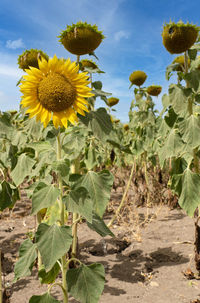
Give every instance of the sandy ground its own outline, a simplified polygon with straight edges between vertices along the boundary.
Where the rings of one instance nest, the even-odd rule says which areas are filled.
[[[136,238],[134,234],[126,240],[127,226],[115,224],[112,230],[117,238],[106,237],[103,242],[101,237],[93,231],[89,230],[85,223],[81,224],[78,232],[80,252],[80,259],[87,264],[94,262],[103,263],[106,273],[106,281],[104,290],[99,302],[104,303],[140,302],[153,303],[198,303],[200,299],[200,281],[197,279],[189,279],[185,277],[183,273],[190,269],[195,273],[193,255],[194,257],[194,220],[186,216],[182,210],[178,209],[171,210],[166,206],[162,206],[158,211],[153,208],[148,211],[156,214],[153,219],[138,231],[140,237]],[[4,257],[3,263],[4,283],[7,288],[8,299],[4,299],[3,303],[27,303],[32,295],[37,295],[46,292],[46,286],[41,286],[37,279],[37,270],[35,268],[31,277],[22,278],[16,283],[12,285],[14,263],[16,262],[20,243],[28,236],[25,234],[35,228],[35,222],[34,218],[30,216],[26,216],[30,211],[30,204],[24,198],[23,202],[18,202],[11,216],[2,216],[0,220],[0,243]],[[61,299],[60,289],[56,288],[52,290],[52,295],[57,299]],[[143,218],[146,212],[146,208],[141,207],[136,209],[139,217]],[[70,298],[71,303],[78,302],[72,298]]]

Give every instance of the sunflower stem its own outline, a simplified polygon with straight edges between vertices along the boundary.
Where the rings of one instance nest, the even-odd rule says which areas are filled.
[[[71,254],[73,258],[75,258],[77,254],[77,249],[78,239],[77,234],[78,222],[80,222],[76,219],[78,219],[78,215],[77,213],[73,213],[73,217],[72,234],[73,238],[72,245],[72,252]],[[71,173],[74,174],[78,174],[80,171],[80,157],[78,157],[78,158],[74,160],[74,162],[71,166]]]
[[[68,290],[66,276],[67,271],[68,267],[67,265],[66,256],[65,255],[61,258],[62,280],[63,298],[63,303],[68,303]],[[63,186],[61,174],[58,171],[58,184],[60,191],[59,203],[60,209],[60,218],[61,226],[64,226],[65,224],[65,205],[62,199],[63,195]],[[57,160],[61,160],[61,146],[60,133],[60,129],[57,136]]]
[[[38,249],[38,272],[41,268],[42,264],[42,260],[41,255]],[[40,212],[38,212],[36,216],[37,220],[37,225],[39,225],[42,221],[42,217]]]
[[[80,61],[80,55],[77,55],[76,65],[77,64],[78,65]]]
[[[1,258],[2,260],[1,255],[1,248],[0,250],[0,303],[2,303],[3,292],[2,279],[2,269]]]
[[[129,179],[125,190],[120,204],[115,213],[115,214],[107,225],[108,228],[109,226],[109,229],[112,225],[114,221],[117,217],[120,212],[120,211],[124,204],[126,196],[130,186],[133,175],[134,170],[135,166],[135,162],[134,162],[131,169],[131,173]]]

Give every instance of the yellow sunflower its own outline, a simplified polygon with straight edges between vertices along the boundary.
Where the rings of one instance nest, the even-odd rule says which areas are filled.
[[[36,116],[36,121],[41,121],[44,125],[45,128],[52,118],[54,126],[57,128],[64,126],[66,129],[69,121],[73,124],[78,123],[77,113],[84,115],[87,110],[88,103],[85,98],[93,96],[91,89],[87,86],[90,82],[88,80],[88,76],[86,72],[78,73],[79,69],[75,62],[71,63],[70,59],[65,60],[63,59],[59,59],[55,56],[47,61],[43,58],[38,61],[39,65],[39,68],[30,67],[30,69],[26,69],[27,75],[22,77],[26,80],[21,81],[20,90],[23,94],[21,103],[23,107],[27,107],[26,113],[28,113],[30,118]]]

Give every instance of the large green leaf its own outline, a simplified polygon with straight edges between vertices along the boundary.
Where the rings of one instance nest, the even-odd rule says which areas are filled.
[[[91,170],[97,163],[96,156],[96,152],[95,148],[94,148],[90,146],[87,151],[87,153],[84,161],[88,170]]]
[[[73,158],[77,158],[83,149],[85,145],[85,137],[83,133],[84,130],[80,131],[77,129],[75,129],[74,132],[68,133],[64,139],[63,143],[62,148],[67,155]]]
[[[161,165],[161,167],[164,163],[165,159],[178,156],[179,154],[182,150],[184,146],[184,144],[181,139],[180,135],[178,133],[177,129],[172,129],[168,135],[168,136],[163,146],[158,153],[159,153],[159,157]]]
[[[41,181],[35,189],[32,196],[32,214],[35,214],[40,210],[44,208],[48,208],[48,207],[53,205],[57,200],[60,194],[60,190],[52,184],[51,185],[47,185],[42,182]],[[40,186],[43,185],[42,187]]]
[[[114,178],[112,174],[108,171],[104,170],[98,173],[91,171],[90,171],[78,181],[78,185],[80,182],[81,186],[82,186],[86,188],[94,204],[95,212],[101,217],[102,217],[106,208],[108,201],[109,203],[111,189],[113,184],[113,180]]]
[[[24,153],[19,156],[17,164],[13,170],[12,169],[11,176],[13,180],[16,185],[17,186],[18,186],[24,181],[25,177],[29,176],[30,173],[31,175],[32,168],[36,162],[36,161],[29,157]]]
[[[171,104],[173,108],[175,113],[181,117],[185,117],[187,113],[188,107],[188,97],[192,94],[192,90],[189,88],[185,88],[179,85],[172,84],[169,89],[169,99]]]
[[[24,130],[27,134],[29,138],[33,138],[37,140],[37,141],[41,139],[43,134],[44,129],[43,124],[38,121],[37,122],[35,116],[34,118],[28,119],[24,122]]]
[[[36,243],[39,250],[41,254],[43,263],[47,271],[51,270],[51,269],[59,258],[61,258],[64,254],[68,252],[69,249],[72,242],[72,234],[71,227],[65,226],[59,226],[56,224],[50,226],[44,223],[41,223],[38,227],[38,229],[36,233]]]
[[[15,276],[14,282],[16,282],[19,278],[27,276],[31,274],[31,272],[34,262],[37,257],[37,248],[35,243],[34,245],[30,239],[26,239],[21,245],[20,247],[19,254],[19,260],[16,262],[14,270]]]
[[[52,297],[48,292],[40,296],[39,294],[39,296],[35,295],[30,298],[29,303],[61,303],[61,302]]]
[[[44,265],[43,264],[41,269],[40,267],[38,274],[39,278],[41,284],[50,284],[54,282],[55,282],[56,279],[60,271],[60,267],[58,263],[57,261],[49,272],[46,272],[45,267],[44,269]]]
[[[180,206],[186,211],[189,216],[193,216],[194,214],[195,209],[200,205],[200,175],[192,172],[191,170],[187,168],[184,172],[182,176],[182,189],[179,201]]]
[[[80,120],[87,126],[89,125],[94,135],[101,140],[105,140],[108,139],[108,135],[109,135],[112,129],[112,123],[110,117],[105,109],[106,108],[99,108],[95,111],[92,111],[84,116],[86,117],[80,116]]]
[[[12,205],[13,202],[12,197],[12,188],[11,188],[9,183],[5,181],[3,181],[0,185],[0,211],[2,211],[8,207]]]
[[[198,91],[200,87],[200,73],[199,69],[196,69],[192,71],[191,72],[186,74],[184,78],[195,91]]]
[[[194,149],[200,145],[200,124],[199,117],[198,117],[194,115],[190,115],[188,118],[183,120],[180,124],[179,128],[180,132],[182,135],[182,140],[188,144],[192,149]]]
[[[112,236],[113,238],[114,236],[114,234],[112,232],[107,226],[104,222],[102,218],[100,218],[97,214],[93,214],[92,223],[88,222],[87,223],[88,227],[95,231],[103,237],[107,236],[108,235]]]
[[[51,151],[54,150],[52,146],[49,141],[41,141],[39,142],[33,142],[28,144],[27,147],[31,147],[32,148],[39,153],[48,152],[51,150]]]
[[[88,222],[92,222],[93,203],[89,196],[88,197],[88,192],[84,187],[80,187],[76,189],[71,191],[70,192],[68,195],[63,198],[63,201],[65,201],[66,207],[69,212],[72,212],[77,213],[83,216]]]
[[[9,135],[12,135],[13,129],[13,127],[11,121],[11,116],[6,112],[2,112],[4,113],[0,113],[0,138],[3,134],[3,137],[9,137]]]
[[[22,131],[14,130],[12,134],[11,139],[12,145],[17,146],[19,147],[21,144],[23,147],[26,142],[27,140],[27,135]]]
[[[67,279],[68,289],[71,294],[76,300],[80,300],[81,303],[97,303],[99,302],[99,298],[103,290],[105,281],[105,274],[103,265],[101,264],[95,263],[97,264],[92,264],[88,266],[87,266],[83,264],[78,268],[75,269],[71,269],[67,271]]]
[[[175,122],[176,122],[177,118],[177,116],[172,107],[170,108],[169,108],[168,112],[165,116],[165,118],[164,116],[165,121],[170,128],[171,128],[173,127]]]
[[[68,177],[70,169],[70,161],[67,159],[61,159],[63,160],[58,160],[53,162],[52,165],[52,169],[56,171],[56,172],[60,174],[64,182],[65,180],[66,184],[68,181]]]

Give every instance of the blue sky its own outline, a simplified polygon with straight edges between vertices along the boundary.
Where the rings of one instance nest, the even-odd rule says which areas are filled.
[[[146,0],[35,0],[0,0],[0,110],[4,111],[19,108],[20,98],[20,93],[16,83],[24,72],[19,69],[17,63],[18,57],[24,50],[34,48],[43,50],[51,57],[55,54],[59,57],[77,59],[67,52],[59,42],[57,37],[66,26],[81,20],[92,24],[96,24],[106,37],[95,52],[99,59],[98,65],[106,73],[95,76],[95,80],[100,80],[103,84],[103,90],[111,93],[120,99],[119,105],[115,106],[117,112],[114,114],[124,122],[128,121],[128,113],[133,94],[134,87],[129,91],[129,75],[135,70],[144,70],[148,76],[144,86],[155,84],[163,86],[163,93],[167,92],[169,83],[165,79],[165,68],[175,58],[167,52],[162,44],[161,32],[163,24],[171,19],[176,22],[181,19],[185,22],[189,21],[199,26],[200,22],[199,13],[199,1],[171,0],[150,1]],[[161,111],[161,97],[154,99],[157,108]],[[104,107],[103,101],[99,100],[96,105]],[[82,58],[90,58],[88,55]]]

